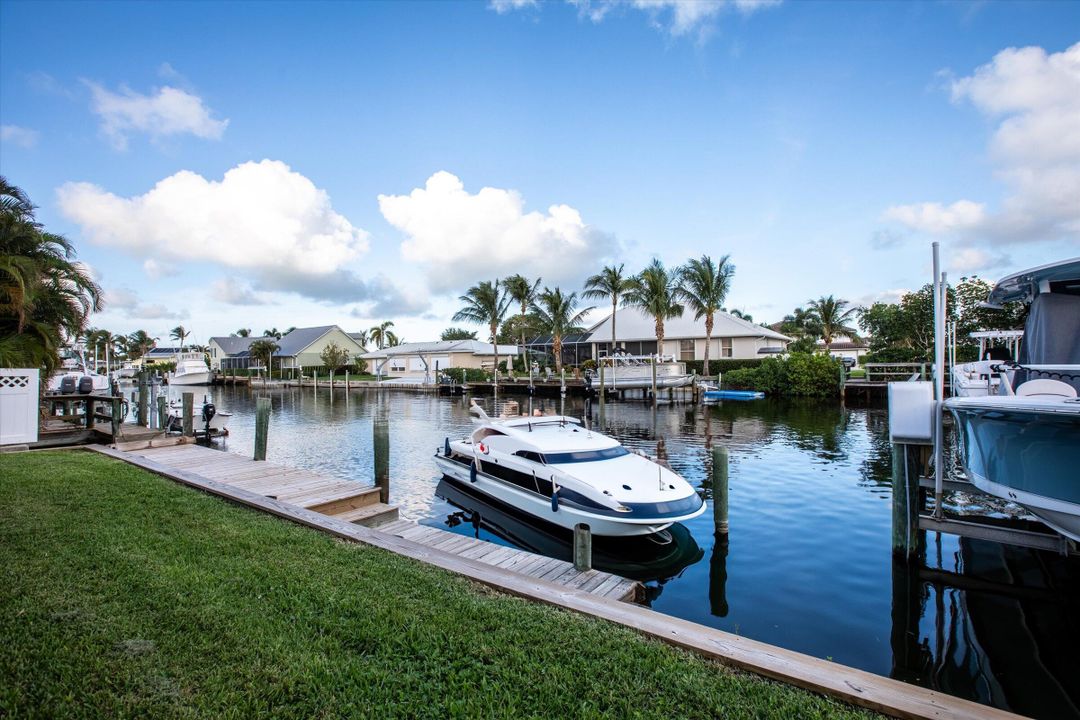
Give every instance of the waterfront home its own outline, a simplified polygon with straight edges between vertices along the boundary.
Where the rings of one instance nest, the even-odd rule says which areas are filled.
[[[145,367],[149,368],[159,364],[176,363],[178,358],[182,351],[180,347],[155,347],[151,349],[135,362],[140,367]]]
[[[325,348],[332,344],[348,351],[350,363],[356,358],[363,355],[366,350],[353,337],[335,325],[304,328],[297,328],[275,341],[279,348],[272,356],[279,361],[281,370],[309,368],[322,368],[324,364],[321,355]]]
[[[647,355],[658,353],[683,361],[700,361],[704,359],[706,341],[704,318],[695,319],[692,311],[686,311],[679,317],[666,320],[664,324],[665,336],[662,348],[657,348],[654,318],[637,308],[622,308],[615,313],[616,347],[632,355]],[[709,353],[710,359],[752,359],[761,357],[760,350],[767,348],[784,349],[793,339],[769,328],[718,311],[714,317],[714,326]],[[609,355],[611,342],[611,314],[582,333],[563,337],[564,363],[578,364],[587,359],[596,359]],[[528,351],[550,354],[552,350],[552,338],[548,336],[531,339],[527,344]]]
[[[860,338],[840,334],[835,336],[826,349],[825,343],[821,339],[817,343],[817,349],[821,352],[826,352],[833,357],[858,359],[869,352],[869,347],[867,342]]]
[[[438,373],[448,368],[493,369],[495,362],[494,348],[491,343],[468,339],[459,340],[406,343],[365,353],[361,357],[369,362],[369,372],[385,375],[411,381],[434,381]],[[514,345],[498,345],[499,363],[518,357],[519,348]]]
[[[251,344],[260,340],[268,340],[276,343],[277,339],[270,337],[215,336],[210,338],[208,349],[211,370],[220,370],[247,369],[253,367],[252,362],[259,363],[250,358],[249,352]]]

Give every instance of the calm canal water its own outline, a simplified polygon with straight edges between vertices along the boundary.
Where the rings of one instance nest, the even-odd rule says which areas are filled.
[[[929,533],[925,556],[912,565],[894,562],[890,551],[890,451],[885,410],[812,403],[759,401],[702,406],[676,404],[653,407],[637,402],[607,403],[602,422],[594,405],[593,424],[631,447],[654,452],[657,438],[664,437],[671,465],[711,502],[709,438],[730,448],[730,534],[727,544],[715,541],[711,511],[675,530],[672,543],[595,541],[595,565],[647,581],[651,607],[663,612],[751,638],[1036,717],[1080,717],[1080,562],[1051,554]],[[476,500],[441,479],[430,457],[446,436],[465,435],[471,427],[464,400],[417,394],[305,390],[267,391],[273,402],[268,460],[369,483],[372,476],[372,421],[378,413],[390,417],[392,497],[404,518],[569,559],[568,537],[529,524]],[[214,398],[219,409],[233,412],[228,450],[252,452],[256,390],[218,388]],[[582,399],[566,399],[566,414],[580,416],[585,412]]]

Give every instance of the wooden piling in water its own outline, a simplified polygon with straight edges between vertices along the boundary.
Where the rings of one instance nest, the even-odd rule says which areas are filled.
[[[602,361],[599,366],[599,372],[600,390],[599,395],[600,401],[602,404],[605,400],[606,389],[605,388],[605,376],[604,365]]]
[[[729,453],[726,447],[718,445],[712,448],[712,480],[713,502],[714,526],[715,534],[726,537],[729,531],[728,514],[728,489],[729,467]]]
[[[167,429],[168,418],[167,415],[167,398],[163,395],[158,395],[157,400],[158,428],[162,430]]]
[[[373,439],[374,461],[375,484],[380,490],[380,502],[389,503],[389,421],[385,418],[375,418],[373,425]]]
[[[892,491],[893,499],[892,534],[892,548],[894,555],[910,559],[917,554],[923,541],[919,528],[919,517],[923,502],[923,493],[919,481],[923,464],[922,455],[926,453],[922,446],[892,443]]]
[[[268,432],[271,404],[270,398],[266,397],[259,397],[256,402],[256,415],[255,438],[254,452],[253,459],[256,461],[265,461],[266,457],[268,437]]]
[[[585,572],[592,569],[592,547],[591,530],[589,524],[579,523],[574,526],[573,545],[573,562],[575,570],[581,572]]]
[[[147,382],[147,374],[145,370],[139,371],[138,382],[138,416],[137,414],[139,426],[147,427],[149,423],[148,411]]]
[[[194,403],[194,394],[186,391],[182,396],[182,428],[183,436],[190,437],[194,435],[194,419],[193,415]]]
[[[120,426],[122,419],[122,415],[123,401],[122,397],[113,397],[112,400],[111,423],[111,433],[114,441],[115,441],[120,431]]]

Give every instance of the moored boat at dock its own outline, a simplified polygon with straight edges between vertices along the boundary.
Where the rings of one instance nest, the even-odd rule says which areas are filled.
[[[492,419],[474,404],[479,419],[477,428],[467,437],[457,441],[447,439],[434,458],[442,473],[492,498],[536,518],[566,528],[586,523],[593,534],[603,536],[631,536],[658,533],[674,523],[692,519],[705,511],[704,501],[684,479],[658,462],[627,450],[616,440],[585,427],[580,420],[563,416],[520,417]]]

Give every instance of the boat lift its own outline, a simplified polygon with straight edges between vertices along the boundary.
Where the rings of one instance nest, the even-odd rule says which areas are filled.
[[[946,332],[947,275],[940,268],[939,243],[933,242],[933,248],[935,342],[932,381],[911,380],[889,383],[888,396],[890,440],[892,444],[893,553],[910,558],[916,555],[920,546],[919,531],[930,531],[1079,556],[1080,550],[1076,542],[1047,526],[1048,532],[1039,532],[981,522],[944,517],[943,493],[956,491],[981,495],[986,495],[968,481],[946,480],[944,476],[944,375],[947,337],[951,334],[953,346],[949,354],[955,359],[955,327]],[[1023,333],[1015,331],[987,331],[971,334],[980,338],[980,356],[985,352],[987,339],[1005,339],[1014,353]],[[924,511],[926,496],[932,489],[934,496],[934,510],[929,514]],[[932,464],[933,472],[930,476],[926,471]]]

